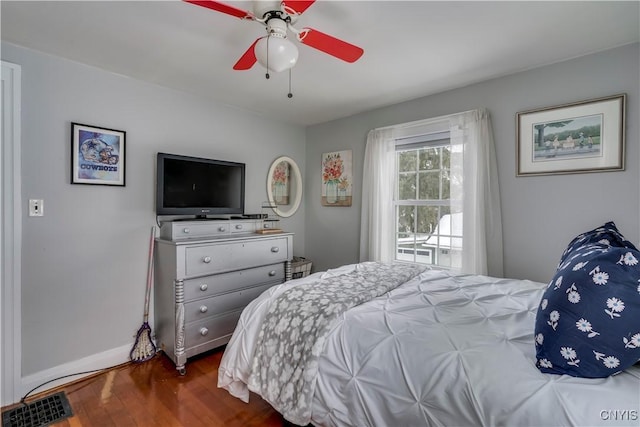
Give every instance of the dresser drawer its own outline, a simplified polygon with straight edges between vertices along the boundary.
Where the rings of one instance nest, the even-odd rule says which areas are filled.
[[[189,322],[231,311],[242,309],[265,290],[273,286],[274,283],[245,289],[191,302],[185,303],[185,322]]]
[[[242,310],[238,310],[217,316],[186,324],[185,327],[185,347],[187,350],[192,347],[200,345],[214,339],[227,335],[232,334],[236,326]]]
[[[232,234],[239,233],[254,233],[256,230],[256,221],[231,221],[230,226],[230,231]]]
[[[171,223],[163,224],[161,231],[161,237],[171,240],[179,240],[191,238],[208,237],[214,236],[229,235],[231,228],[231,224],[228,222],[220,222],[214,223],[206,221],[192,222],[187,221],[183,222],[178,221]]]
[[[282,283],[285,278],[284,263],[280,263],[270,265],[235,271],[212,276],[207,276],[196,279],[188,279],[184,281],[185,302],[197,299],[205,298],[234,290],[265,283]]]
[[[282,238],[247,240],[240,242],[234,242],[222,244],[212,244],[187,247],[185,251],[185,275],[190,276],[198,276],[246,268],[283,262],[289,259],[287,237]]]

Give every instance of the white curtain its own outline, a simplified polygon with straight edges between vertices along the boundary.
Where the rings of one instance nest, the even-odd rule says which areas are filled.
[[[472,274],[488,274],[499,277],[503,276],[502,230],[498,179],[494,144],[489,114],[485,108],[462,113],[370,131],[367,140],[364,166],[360,250],[360,260],[389,261],[395,259],[395,216],[393,203],[395,184],[395,138],[399,135],[404,136],[429,131],[442,126],[443,120],[448,122],[452,147],[451,166],[451,198],[462,200],[463,220],[463,244],[461,272]]]
[[[463,273],[491,275],[499,277],[503,277],[503,257],[501,211],[495,150],[489,113],[485,108],[449,116],[451,145],[462,147],[462,156],[452,156],[451,172],[452,176],[452,198],[455,192],[460,192],[463,209],[463,245],[461,269]],[[457,184],[461,181],[453,179],[454,174],[462,172],[461,188]]]
[[[363,168],[361,225],[360,244],[360,261],[376,260],[377,261],[388,262],[394,260],[395,242],[395,217],[393,201],[394,197],[395,173],[395,142],[393,128],[371,130],[368,135]]]

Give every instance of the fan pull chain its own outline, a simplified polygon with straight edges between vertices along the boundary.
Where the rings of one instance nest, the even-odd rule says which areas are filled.
[[[267,69],[265,77],[268,79],[270,78],[269,69],[269,45],[270,35],[268,35],[267,38],[267,46],[266,59],[266,63]]]
[[[289,72],[289,93],[287,95],[288,98],[292,98],[293,96],[291,88],[291,82],[292,70],[290,67]]]

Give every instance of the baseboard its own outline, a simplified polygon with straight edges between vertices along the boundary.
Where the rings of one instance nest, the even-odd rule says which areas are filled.
[[[79,372],[85,372],[99,369],[103,369],[129,362],[129,355],[132,345],[126,345],[80,359],[50,368],[21,378],[20,393],[20,398],[35,387],[60,377],[69,376],[51,382],[33,391],[30,395],[34,395],[50,389],[55,388],[93,374],[89,374],[68,376]]]

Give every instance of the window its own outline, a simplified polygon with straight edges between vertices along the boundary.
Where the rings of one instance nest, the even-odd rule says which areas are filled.
[[[489,114],[485,108],[454,114],[374,129],[368,132],[363,168],[360,249],[360,260],[386,262],[398,260],[428,264],[470,274],[489,274],[499,277],[503,274],[502,232],[499,189],[494,146]]]
[[[460,268],[462,264],[462,201],[451,195],[459,192],[452,191],[452,178],[457,185],[451,172],[452,160],[461,157],[461,151],[455,149],[451,144],[448,131],[396,140],[396,185],[394,201],[395,208],[396,242],[395,260],[433,265],[446,268]]]

